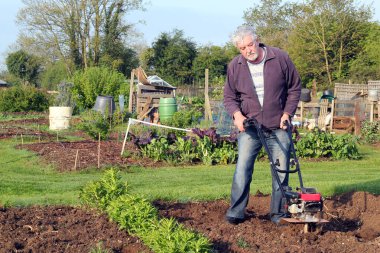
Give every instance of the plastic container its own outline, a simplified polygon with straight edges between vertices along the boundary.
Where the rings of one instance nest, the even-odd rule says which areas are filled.
[[[72,115],[72,109],[73,108],[69,107],[55,106],[57,107],[49,107],[49,129],[52,130],[61,130],[68,129],[70,126],[70,122]]]
[[[105,115],[107,111],[108,116],[109,116],[113,114],[115,110],[115,103],[113,97],[114,96],[97,96],[95,104],[93,108],[93,110],[97,111]]]
[[[301,90],[300,101],[305,102],[310,102],[311,100],[311,93],[310,89],[304,88],[302,89]]]
[[[175,112],[177,112],[177,106],[176,99],[174,98],[160,98],[159,107],[159,113],[160,121],[170,120]]]
[[[376,90],[368,90],[368,100],[372,102],[374,102],[378,101],[378,91]]]

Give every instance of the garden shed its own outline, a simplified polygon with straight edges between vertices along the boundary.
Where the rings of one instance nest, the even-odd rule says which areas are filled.
[[[321,98],[310,102],[300,102],[298,111],[298,115],[300,115],[300,120],[303,124],[304,119],[303,118],[305,113],[312,114],[314,119],[315,125],[323,129],[323,128],[327,126],[325,119],[329,113],[331,118],[328,129],[332,130],[353,131],[357,134],[359,134],[361,122],[365,120],[373,121],[375,120],[379,120],[380,110],[380,81],[370,81],[366,84],[338,83],[335,84],[331,100]]]
[[[331,128],[343,128],[348,127],[349,124],[354,125],[355,132],[358,134],[360,129],[361,122],[365,120],[373,121],[379,118],[379,103],[378,105],[380,90],[380,81],[369,81],[368,84],[336,83],[334,90],[335,98],[332,104],[332,112],[333,118]]]
[[[131,80],[129,106],[129,111],[138,113],[138,119],[142,119],[154,108],[158,108],[159,106],[160,98],[170,98],[175,97],[175,92],[176,88],[159,77],[157,75],[147,76],[144,70],[140,67],[133,70],[131,74]],[[135,85],[135,77],[137,77],[137,82]]]

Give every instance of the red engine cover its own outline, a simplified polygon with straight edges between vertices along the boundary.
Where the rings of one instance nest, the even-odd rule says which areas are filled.
[[[300,198],[305,201],[321,201],[321,194],[319,193],[311,194],[301,193],[300,196],[301,194]]]

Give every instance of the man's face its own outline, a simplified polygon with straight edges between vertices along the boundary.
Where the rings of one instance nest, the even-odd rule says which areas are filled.
[[[238,42],[237,45],[238,48],[240,52],[247,60],[251,61],[255,61],[258,57],[259,56],[258,51],[258,42],[255,42],[252,37],[253,36],[245,36],[242,41]]]

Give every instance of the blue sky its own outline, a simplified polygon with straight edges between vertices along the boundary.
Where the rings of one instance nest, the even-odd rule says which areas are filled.
[[[150,4],[146,7],[147,11],[133,13],[127,16],[127,19],[134,23],[140,20],[144,20],[146,24],[137,24],[138,31],[144,34],[143,40],[150,46],[153,41],[163,32],[170,32],[175,28],[183,30],[186,38],[190,38],[199,45],[204,45],[210,43],[214,45],[223,45],[229,40],[229,36],[237,26],[243,23],[242,17],[245,10],[258,4],[260,0],[228,0],[224,1],[216,0],[150,0]],[[10,46],[16,42],[17,36],[20,28],[15,22],[18,11],[23,5],[21,0],[0,0],[0,69],[4,68],[4,60],[7,54],[11,50]],[[380,1],[370,0],[360,0],[356,2],[368,4],[373,3],[374,11],[374,20],[380,21]]]

